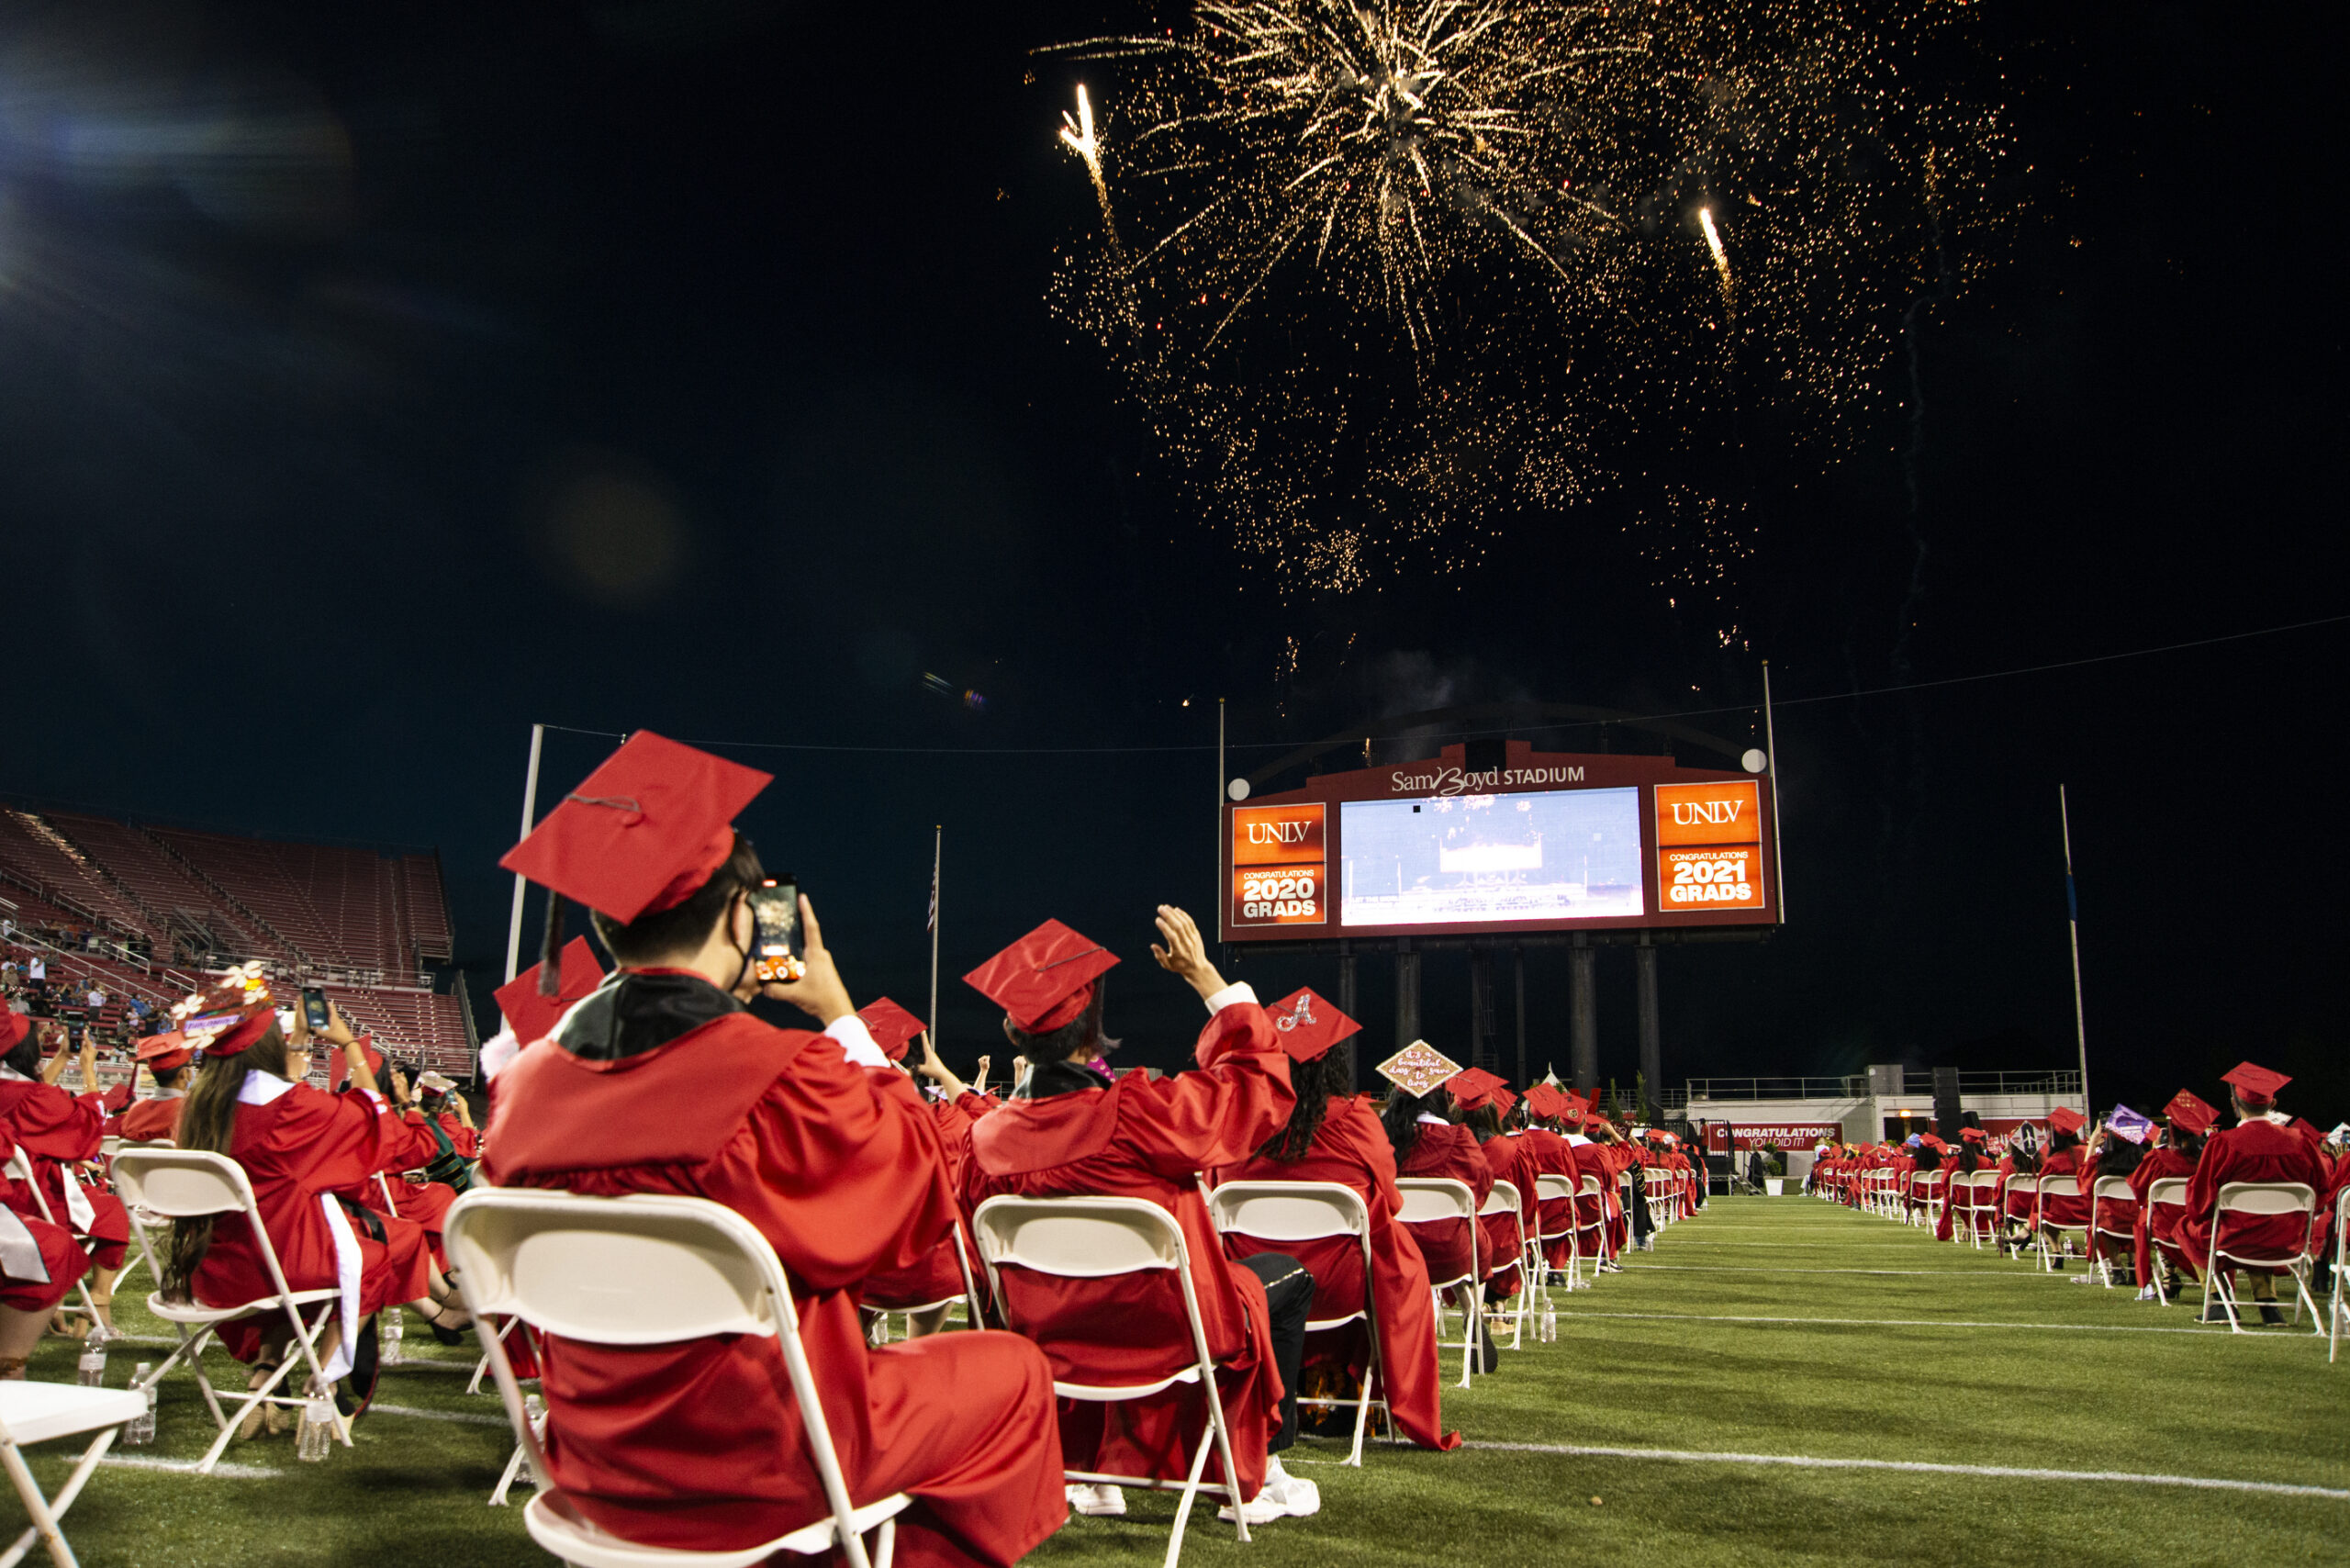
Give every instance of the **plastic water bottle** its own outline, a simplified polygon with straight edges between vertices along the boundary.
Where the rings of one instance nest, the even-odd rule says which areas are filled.
[[[148,1382],[151,1374],[151,1363],[139,1363],[134,1372],[133,1389],[144,1392],[144,1412],[125,1424],[121,1439],[125,1446],[142,1446],[153,1442],[156,1431],[157,1388]]]
[[[83,1386],[104,1387],[106,1359],[104,1338],[97,1333],[95,1327],[77,1362],[77,1383]]]
[[[1543,1342],[1550,1342],[1556,1340],[1556,1310],[1546,1307],[1541,1316],[1539,1329],[1539,1339]]]
[[[378,1352],[379,1366],[386,1367],[401,1365],[404,1361],[404,1310],[395,1304],[385,1310],[380,1320]]]
[[[543,1399],[540,1394],[532,1393],[525,1395],[524,1406],[525,1416],[534,1438],[543,1445],[547,1424],[547,1413]]]
[[[325,1460],[335,1440],[337,1414],[332,1398],[313,1396],[305,1402],[297,1435],[297,1459],[306,1462],[319,1462]]]

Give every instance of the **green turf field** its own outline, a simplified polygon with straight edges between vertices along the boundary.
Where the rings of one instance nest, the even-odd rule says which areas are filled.
[[[1805,1198],[1719,1200],[1592,1290],[1562,1298],[1557,1342],[1505,1354],[1502,1372],[1446,1402],[1471,1447],[1449,1456],[1375,1448],[1360,1472],[1330,1464],[1332,1444],[1301,1443],[1292,1467],[1322,1485],[1321,1515],[1264,1527],[1245,1549],[1203,1508],[1194,1513],[1185,1561],[1259,1564],[1595,1562],[1676,1565],[1896,1561],[1912,1564],[2350,1562],[2350,1356],[2330,1369],[2323,1341],[2300,1329],[2237,1337],[2192,1326],[2190,1307],[2158,1308]],[[519,1509],[484,1506],[511,1444],[494,1398],[463,1394],[470,1356],[441,1350],[412,1324],[431,1367],[391,1371],[352,1450],[315,1465],[296,1462],[291,1436],[231,1446],[231,1473],[204,1479],[157,1466],[199,1454],[213,1430],[190,1381],[166,1383],[158,1444],[99,1473],[68,1518],[68,1535],[92,1567],[243,1568],[264,1564],[492,1565],[550,1562],[525,1537]],[[1054,1564],[1159,1562],[1172,1500],[1131,1493],[1125,1520],[1075,1519],[1031,1560]],[[71,1381],[74,1348],[48,1341],[32,1375]],[[117,1344],[107,1380],[118,1387],[158,1348]],[[137,1271],[123,1288],[127,1333],[160,1332],[129,1301],[148,1287]],[[67,1467],[52,1444],[34,1466],[52,1489]]]

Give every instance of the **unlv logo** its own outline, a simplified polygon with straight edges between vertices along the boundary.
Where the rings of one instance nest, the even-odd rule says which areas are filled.
[[[1299,997],[1294,1009],[1290,1013],[1273,1019],[1276,1028],[1283,1032],[1292,1032],[1301,1024],[1315,1024],[1319,1021],[1311,1011],[1312,997],[1309,993]]]

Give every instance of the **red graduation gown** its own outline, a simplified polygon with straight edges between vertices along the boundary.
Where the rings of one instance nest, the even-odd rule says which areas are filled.
[[[68,1167],[100,1156],[105,1120],[95,1095],[75,1096],[55,1084],[0,1080],[0,1123],[28,1156],[55,1223],[87,1239],[90,1260],[100,1270],[118,1270],[125,1262],[130,1232],[128,1212],[112,1193],[81,1187],[73,1197],[87,1201],[91,1216],[86,1226],[74,1219],[66,1183],[79,1181]],[[40,1210],[29,1192],[21,1192],[22,1204],[11,1204],[22,1215],[38,1218]]]
[[[241,1103],[236,1107],[229,1156],[244,1170],[289,1288],[296,1291],[336,1288],[340,1282],[333,1229],[323,1205],[338,1189],[355,1189],[378,1170],[398,1170],[415,1162],[420,1133],[365,1094],[330,1094],[297,1081],[267,1104]],[[362,1318],[391,1305],[422,1299],[430,1290],[430,1257],[421,1229],[398,1219],[386,1219],[383,1242],[351,1220],[362,1261],[360,1300],[352,1307]],[[199,1302],[226,1306],[270,1294],[274,1290],[259,1243],[242,1215],[218,1217],[208,1250],[191,1280],[192,1294]],[[255,1319],[223,1324],[218,1336],[237,1360],[252,1361],[263,1338]]]
[[[1534,1148],[1522,1139],[1501,1136],[1484,1141],[1480,1147],[1494,1182],[1510,1182],[1518,1193],[1520,1217],[1526,1240],[1530,1243],[1537,1235]],[[1515,1295],[1519,1287],[1518,1230],[1506,1215],[1491,1215],[1482,1219],[1488,1299],[1500,1300]]]
[[[54,1309],[91,1267],[88,1256],[73,1235],[64,1227],[41,1219],[22,1182],[0,1177],[0,1196],[30,1237],[39,1253],[45,1282],[28,1269],[20,1274],[0,1267],[0,1305],[24,1311],[45,1314]],[[5,1129],[0,1127],[0,1163],[12,1157],[16,1147]]]
[[[1244,1499],[1257,1495],[1282,1390],[1273,1357],[1264,1288],[1255,1274],[1226,1259],[1198,1186],[1200,1172],[1243,1160],[1285,1125],[1293,1103],[1288,1060],[1261,1006],[1246,1000],[1225,1007],[1208,1022],[1194,1049],[1199,1069],[1153,1081],[1137,1070],[1107,1088],[1006,1103],[973,1128],[972,1207],[991,1196],[1114,1195],[1144,1198],[1170,1212],[1181,1228],[1210,1354],[1219,1362],[1218,1387]],[[1055,1377],[1076,1383],[1132,1383],[1156,1380],[1194,1361],[1181,1296],[1158,1271],[1088,1282],[1044,1277],[1007,1269],[1000,1279],[1006,1316],[1048,1343],[1067,1336],[1086,1341],[1082,1365],[1050,1349]],[[1060,1410],[1061,1455],[1070,1470],[1181,1479],[1206,1424],[1198,1392],[1179,1383],[1155,1396],[1107,1405],[1064,1401]]]
[[[1403,1177],[1459,1180],[1468,1185],[1479,1207],[1490,1195],[1495,1177],[1471,1129],[1456,1124],[1422,1123],[1410,1150],[1399,1164],[1398,1172]],[[1472,1260],[1472,1221],[1456,1219],[1410,1224],[1405,1226],[1416,1241],[1432,1279],[1456,1280],[1469,1272]]]
[[[2079,1182],[2085,1194],[2084,1210],[2085,1222],[2093,1219],[2099,1229],[2112,1232],[2135,1233],[2139,1205],[2136,1197],[2095,1199],[2096,1184],[2100,1178],[2098,1155],[2091,1154],[2081,1162]]]
[[[966,1288],[962,1259],[956,1253],[954,1234],[949,1234],[915,1261],[902,1268],[878,1271],[865,1281],[858,1294],[867,1309],[891,1311],[924,1306],[960,1297]],[[959,1105],[941,1101],[931,1103],[951,1191],[958,1194],[966,1190],[969,1169],[972,1115]],[[954,1220],[972,1270],[972,1284],[985,1296],[976,1247],[968,1227],[968,1216],[958,1210]]]
[[[2138,1205],[2134,1227],[2134,1255],[2136,1276],[2142,1285],[2152,1281],[2152,1249],[2161,1247],[2175,1269],[2184,1262],[2177,1242],[2177,1222],[2184,1210],[2169,1204],[2159,1208],[2146,1202],[2153,1184],[2159,1180],[2193,1176],[2195,1162],[2179,1150],[2166,1145],[2149,1149],[2128,1179]]]
[[[175,1138],[180,1116],[185,1103],[183,1094],[140,1100],[125,1110],[119,1121],[119,1137],[131,1141],[168,1141]]]
[[[1528,1128],[1514,1136],[1528,1147],[1521,1167],[1535,1176],[1547,1174],[1565,1176],[1572,1186],[1578,1181],[1583,1166],[1577,1148],[1557,1134],[1542,1128]],[[1576,1200],[1572,1199],[1536,1199],[1536,1215],[1542,1233],[1566,1230],[1572,1223]],[[1569,1254],[1569,1241],[1561,1239],[1550,1243],[1546,1249],[1547,1260],[1552,1268],[1564,1269]]]
[[[1213,1182],[1252,1180],[1332,1182],[1348,1186],[1363,1197],[1369,1212],[1372,1305],[1378,1324],[1384,1394],[1396,1423],[1417,1446],[1443,1450],[1460,1446],[1460,1435],[1441,1429],[1439,1371],[1430,1273],[1409,1228],[1394,1218],[1400,1202],[1393,1148],[1367,1097],[1334,1097],[1304,1158],[1292,1163],[1261,1155],[1214,1172]],[[1297,1259],[1315,1277],[1314,1317],[1334,1317],[1360,1308],[1364,1294],[1360,1249],[1350,1237],[1275,1246],[1227,1237],[1226,1249],[1236,1260],[1258,1251],[1279,1250]],[[1341,1348],[1358,1372],[1368,1363],[1360,1324],[1350,1324],[1325,1338],[1347,1341]],[[1309,1340],[1308,1360],[1320,1352]]]
[[[2311,1186],[2322,1200],[2332,1185],[2332,1175],[2313,1143],[2293,1129],[2259,1116],[2209,1137],[2187,1191],[2187,1207],[2179,1226],[2180,1243],[2197,1271],[2202,1271],[2212,1240],[2213,1210],[2221,1185],[2236,1182],[2302,1182]],[[2289,1254],[2302,1247],[2307,1226],[2300,1215],[2290,1215],[2252,1219],[2238,1217],[2228,1220],[2219,1238],[2222,1247],[2261,1254]]]
[[[850,1495],[858,1505],[903,1490],[917,1500],[901,1519],[897,1561],[911,1567],[1012,1564],[1066,1519],[1048,1372],[1035,1348],[1012,1336],[982,1330],[873,1348],[865,1340],[855,1292],[874,1271],[904,1267],[934,1248],[955,1215],[934,1123],[903,1075],[853,1066],[832,1038],[778,1029],[735,1012],[632,1058],[587,1061],[545,1040],[525,1048],[499,1077],[485,1170],[497,1184],[559,1188],[599,1196],[646,1192],[708,1197],[744,1215],[771,1242],[790,1282],[805,1346]],[[588,1518],[636,1540],[682,1549],[719,1550],[755,1544],[824,1517],[828,1511],[778,1347],[748,1337],[629,1349],[541,1340],[554,1480]]]

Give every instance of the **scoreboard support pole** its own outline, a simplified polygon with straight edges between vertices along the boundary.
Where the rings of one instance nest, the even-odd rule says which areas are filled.
[[[1640,943],[1634,950],[1639,1070],[1645,1084],[1645,1104],[1641,1107],[1644,1117],[1652,1124],[1660,1120],[1662,1092],[1658,986],[1658,949],[1643,932]]]
[[[1525,980],[1525,959],[1523,946],[1512,948],[1516,1036],[1516,1081],[1521,1087],[1531,1087],[1528,1051]]]
[[[1396,938],[1395,954],[1396,1014],[1396,1050],[1404,1049],[1420,1036],[1419,1007],[1420,1000],[1420,954],[1413,950],[1408,937]]]
[[[1348,941],[1341,938],[1337,961],[1337,1006],[1340,1012],[1351,1017],[1359,1017],[1358,992],[1358,960]],[[1360,1063],[1358,1063],[1357,1083],[1351,1087],[1360,1087]]]
[[[1595,951],[1579,932],[1570,951],[1572,1069],[1576,1091],[1587,1097],[1595,1087],[1598,1076],[1595,991]]]

